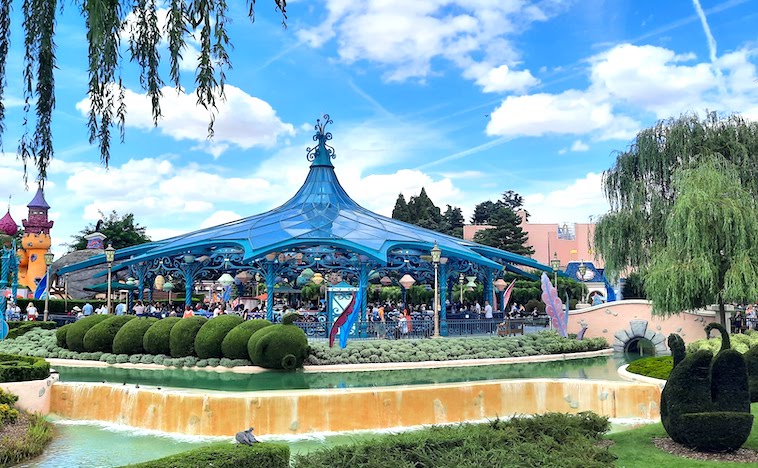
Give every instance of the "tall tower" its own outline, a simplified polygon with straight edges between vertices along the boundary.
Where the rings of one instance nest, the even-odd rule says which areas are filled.
[[[28,219],[21,220],[25,230],[22,240],[20,254],[19,283],[30,289],[34,293],[38,283],[46,273],[47,267],[44,260],[44,255],[51,246],[50,230],[55,222],[48,220],[48,211],[50,207],[44,197],[44,190],[40,186],[33,199],[28,205]]]

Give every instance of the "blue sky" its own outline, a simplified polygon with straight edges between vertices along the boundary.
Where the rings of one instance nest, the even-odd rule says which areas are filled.
[[[87,143],[87,88],[85,28],[74,6],[67,7],[57,24],[58,64],[54,140],[56,153],[45,192],[51,208],[55,254],[63,254],[72,235],[99,218],[98,211],[133,212],[155,240],[269,210],[293,195],[307,174],[306,147],[310,144],[316,117],[331,114],[336,173],[351,197],[368,208],[388,216],[400,191],[408,198],[424,187],[437,206],[459,205],[468,219],[475,204],[512,189],[524,196],[533,222],[583,222],[608,210],[600,189],[601,173],[614,162],[614,151],[626,149],[636,132],[660,119],[686,112],[736,112],[758,120],[758,0],[699,1],[501,0],[290,0],[288,28],[284,30],[270,0],[258,0],[253,25],[244,16],[244,2],[234,0],[232,4],[232,69],[227,75],[226,101],[219,109],[214,140],[206,140],[207,112],[194,104],[193,44],[184,54],[182,92],[166,88],[163,103],[164,119],[155,127],[133,66],[123,68],[128,110],[125,144],[113,143],[109,170],[99,165],[99,150]],[[14,150],[21,131],[21,36],[16,34],[8,64],[7,117],[0,165],[3,175],[3,196],[12,195],[11,213],[19,224],[36,187],[25,188]],[[18,34],[20,2],[14,2]]]

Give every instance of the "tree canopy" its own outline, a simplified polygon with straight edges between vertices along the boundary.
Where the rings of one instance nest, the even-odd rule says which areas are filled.
[[[86,248],[87,242],[84,236],[98,231],[106,236],[106,244],[109,243],[116,249],[120,249],[148,242],[151,240],[145,233],[147,227],[141,226],[135,222],[134,213],[128,213],[120,217],[114,209],[106,218],[104,213],[100,213],[103,218],[101,222],[89,225],[78,234],[73,236],[73,242],[68,246],[73,250],[80,250]]]
[[[457,237],[462,238],[464,221],[461,208],[448,205],[444,214],[441,211],[428,196],[423,186],[418,196],[412,196],[407,203],[403,194],[399,194],[392,213],[392,218],[411,224],[445,234]]]
[[[484,223],[489,224],[492,228],[481,230],[475,234],[473,241],[520,255],[530,255],[534,253],[534,249],[528,244],[528,236],[521,226],[522,218],[516,211],[523,205],[523,198],[514,191],[509,190],[503,193],[502,199],[495,202],[488,201],[478,204],[475,209],[475,218],[478,209]]]
[[[87,28],[89,89],[90,107],[88,121],[89,141],[99,144],[101,159],[107,168],[110,155],[111,129],[116,125],[123,141],[126,112],[122,82],[123,55],[138,66],[140,83],[151,100],[153,120],[156,125],[161,116],[161,89],[166,81],[160,70],[162,50],[166,46],[168,54],[168,81],[180,89],[180,62],[189,36],[199,39],[200,48],[195,76],[197,103],[213,112],[217,99],[223,99],[227,71],[232,66],[227,52],[233,45],[227,33],[229,7],[226,0],[169,0],[164,3],[158,0],[81,0],[74,3]],[[39,182],[44,182],[54,151],[51,132],[52,114],[55,104],[55,85],[56,53],[60,48],[55,41],[56,16],[64,13],[64,2],[57,0],[15,0],[23,16],[23,69],[24,111],[23,128],[18,150],[27,175],[27,165],[31,162],[37,169]],[[6,64],[10,48],[12,0],[3,0],[0,4],[0,148],[3,142],[5,109],[3,99],[6,82]],[[275,9],[286,19],[287,0],[274,0]],[[255,0],[246,0],[246,15],[253,21]],[[208,129],[209,136],[213,136],[213,115],[211,111]],[[121,35],[128,37],[126,51],[122,50]]]

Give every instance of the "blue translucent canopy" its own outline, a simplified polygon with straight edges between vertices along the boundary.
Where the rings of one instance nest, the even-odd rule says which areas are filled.
[[[525,274],[518,266],[524,266],[539,270],[552,271],[550,267],[528,258],[412,225],[374,213],[362,207],[349,197],[337,179],[331,160],[335,152],[326,142],[331,139],[331,134],[324,131],[325,124],[330,123],[326,115],[326,121],[318,126],[314,139],[319,145],[309,150],[308,158],[312,163],[309,173],[304,183],[295,195],[281,206],[267,212],[217,226],[204,229],[163,240],[118,250],[115,259],[125,265],[152,260],[156,258],[189,253],[202,254],[218,248],[231,247],[243,251],[243,262],[258,260],[270,253],[319,246],[329,246],[364,255],[380,263],[387,263],[389,253],[401,249],[411,249],[428,253],[436,241],[445,257],[456,258],[499,270],[505,268],[516,273]],[[62,268],[60,274],[105,262],[101,254],[87,261]]]

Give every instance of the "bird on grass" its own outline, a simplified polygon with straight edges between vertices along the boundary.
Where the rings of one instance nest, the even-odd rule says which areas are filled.
[[[235,436],[235,440],[240,444],[251,445],[258,442],[256,438],[254,437],[253,432],[254,428],[251,427],[247,430],[238,432]]]

